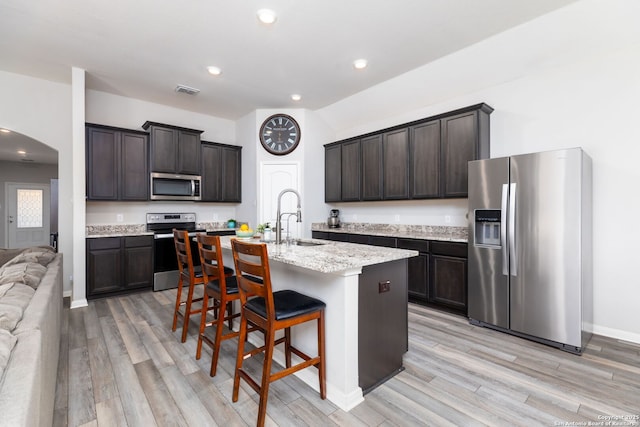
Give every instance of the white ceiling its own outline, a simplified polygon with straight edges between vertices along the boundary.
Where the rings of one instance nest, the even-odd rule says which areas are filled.
[[[317,110],[370,87],[570,3],[576,0],[325,0],[319,1],[299,0],[0,0],[0,70],[70,83],[71,67],[85,68],[87,88],[234,120],[260,108],[302,108]],[[277,22],[269,27],[256,20],[256,10],[269,7],[278,14]],[[175,92],[178,83],[200,89],[200,93],[193,96]],[[361,72],[354,69],[351,63],[358,58],[368,58],[369,67]],[[221,76],[213,77],[205,71],[208,65],[216,65],[224,71]],[[294,103],[290,98],[293,93],[301,94],[302,100]]]

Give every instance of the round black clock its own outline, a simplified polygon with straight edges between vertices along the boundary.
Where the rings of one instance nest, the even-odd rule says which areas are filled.
[[[297,122],[291,116],[284,114],[276,114],[267,118],[261,126],[259,133],[260,141],[263,147],[269,152],[275,155],[284,155],[292,152],[299,144],[301,136],[300,128]]]

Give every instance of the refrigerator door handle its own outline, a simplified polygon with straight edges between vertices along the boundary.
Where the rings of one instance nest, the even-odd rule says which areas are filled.
[[[502,262],[502,275],[509,275],[509,267],[508,262],[509,250],[507,246],[507,213],[509,194],[509,184],[503,184],[502,189],[501,219],[501,223],[500,238],[501,242]]]
[[[516,244],[515,232],[516,204],[516,183],[511,183],[509,191],[509,217],[508,221],[509,235],[508,239],[509,241],[509,250],[510,268],[510,272],[512,276],[517,276]]]

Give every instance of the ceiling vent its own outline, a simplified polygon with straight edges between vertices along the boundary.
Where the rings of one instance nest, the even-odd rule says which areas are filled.
[[[183,85],[177,85],[175,89],[176,92],[183,93],[190,95],[194,95],[200,92],[200,90],[195,88]]]

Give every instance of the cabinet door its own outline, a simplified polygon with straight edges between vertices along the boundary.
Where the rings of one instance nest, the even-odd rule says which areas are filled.
[[[408,258],[408,292],[409,296],[413,301],[426,302],[428,297],[429,263],[429,241],[420,239],[397,238],[397,247],[403,249],[415,250],[419,252],[419,256]]]
[[[402,199],[408,199],[408,152],[409,148],[408,129],[404,129],[390,132],[384,134],[383,143],[383,196],[384,200]]]
[[[149,191],[148,150],[148,138],[146,135],[122,132],[121,137],[121,148],[120,165],[121,171],[120,200],[136,200],[145,201],[149,199]]]
[[[421,253],[420,255],[408,259],[408,293],[410,298],[415,298],[421,301],[427,301],[428,295],[428,285],[429,263],[429,255]]]
[[[118,165],[120,153],[119,148],[120,135],[118,131],[98,128],[94,128],[86,126],[86,156],[87,198],[90,200],[118,200]]]
[[[176,173],[181,174],[200,175],[200,161],[201,145],[200,134],[184,131],[177,131],[178,141],[178,163]]]
[[[176,173],[178,165],[177,154],[177,131],[165,128],[152,126],[150,136],[151,172],[155,172]]]
[[[124,237],[124,251],[123,255],[124,269],[123,287],[126,289],[153,288],[153,236],[133,236],[131,237]]]
[[[222,148],[218,145],[206,144],[202,144],[201,148],[202,166],[201,200],[212,202],[221,200],[221,189],[222,185],[221,178],[222,175],[221,170],[222,155],[221,157]]]
[[[383,196],[382,183],[383,185],[383,161],[382,152],[383,146],[382,142],[383,138],[382,135],[376,135],[361,139],[362,167],[362,200],[382,200]]]
[[[361,163],[360,140],[342,143],[341,164],[341,201],[360,201],[360,191]]]
[[[425,198],[439,198],[440,190],[440,121],[436,120],[415,126],[410,129],[409,180],[410,198],[414,199]]]
[[[341,144],[336,144],[325,148],[325,202],[334,202],[341,201]]]
[[[467,259],[442,255],[430,254],[430,268],[429,291],[428,300],[433,303],[454,309],[465,315],[467,314]]]
[[[468,193],[468,162],[477,158],[477,113],[474,111],[467,113],[458,115],[442,119],[442,174],[443,178],[442,187],[442,193],[444,197],[467,197]]]
[[[222,147],[222,201],[227,202],[241,202],[241,149],[234,147]]]
[[[89,297],[116,291],[121,290],[123,285],[122,280],[121,238],[117,237],[113,238],[107,238],[87,239],[87,259],[86,263],[87,295]]]

